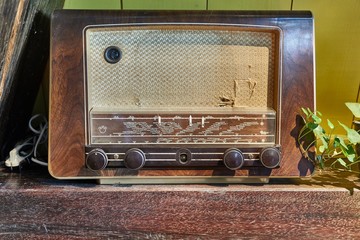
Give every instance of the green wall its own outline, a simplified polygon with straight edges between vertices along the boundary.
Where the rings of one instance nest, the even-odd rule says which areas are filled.
[[[315,18],[316,68],[317,82],[316,86],[317,104],[317,109],[323,113],[324,117],[350,124],[352,117],[350,113],[345,107],[344,102],[349,101],[355,101],[358,87],[360,82],[360,47],[358,47],[360,40],[360,0],[354,0],[252,0],[100,0],[66,0],[63,8],[74,9],[159,9],[234,10],[290,10],[292,6],[294,10],[311,10]]]
[[[65,3],[64,8],[71,9],[153,9],[196,10],[234,10],[238,9],[247,10],[268,10],[272,9],[277,10],[289,10],[291,6],[291,0],[66,0]]]
[[[315,19],[316,32],[315,43],[316,49],[317,99],[317,109],[322,112],[325,116],[335,120],[339,120],[344,123],[351,124],[352,116],[343,103],[349,101],[355,101],[360,80],[360,0],[294,0],[293,10],[302,10],[307,9],[313,12]]]
[[[119,0],[113,1],[115,0],[65,0],[64,7],[66,9],[121,9],[121,1]]]

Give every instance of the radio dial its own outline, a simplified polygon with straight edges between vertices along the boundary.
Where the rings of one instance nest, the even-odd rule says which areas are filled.
[[[124,158],[124,164],[127,168],[135,170],[137,170],[143,167],[145,163],[146,159],[144,152],[142,150],[135,148],[134,148],[127,151]]]
[[[106,167],[108,163],[108,159],[106,154],[102,149],[98,148],[91,150],[88,154],[86,158],[86,165],[89,169],[94,170],[102,170]]]
[[[226,167],[231,170],[235,170],[240,168],[243,166],[244,162],[244,157],[242,152],[238,149],[234,148],[235,149],[229,149],[224,153],[223,160]]]
[[[279,166],[281,159],[281,155],[280,151],[277,148],[271,147],[267,148],[265,148],[261,151],[260,156],[260,160],[263,165],[268,168],[274,168],[278,166]]]

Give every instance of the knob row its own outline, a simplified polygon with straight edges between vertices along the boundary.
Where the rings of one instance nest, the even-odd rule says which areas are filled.
[[[90,151],[86,159],[86,165],[89,169],[96,170],[104,170],[108,163],[108,159],[106,153],[101,148],[97,148]],[[124,163],[125,167],[131,169],[136,170],[140,169],[145,165],[146,159],[145,153],[141,149],[134,148],[127,151],[124,158]],[[223,160],[224,164],[228,169],[232,170],[236,170],[241,168],[244,164],[245,160],[244,155],[241,150],[235,148],[231,148],[226,150],[223,156]],[[260,154],[259,159],[263,166],[270,169],[279,166],[281,159],[281,153],[277,148],[273,147],[263,148]],[[187,149],[183,149],[177,152],[176,157],[180,164],[188,164],[191,160],[191,152]]]
[[[239,149],[235,148],[232,148],[225,151],[224,155],[223,160],[226,167],[231,170],[236,170],[241,168],[245,162],[244,155]],[[267,147],[269,148],[265,148],[260,152],[260,156],[259,158],[263,166],[264,166],[271,169],[276,167],[279,166],[281,159],[281,155],[280,151],[276,148],[272,147]]]
[[[108,159],[106,154],[102,149],[98,148],[97,148],[90,151],[86,159],[86,165],[89,169],[96,170],[104,170],[108,163]],[[134,148],[127,151],[124,158],[124,164],[127,168],[135,170],[142,168],[144,166],[146,159],[144,152],[142,150],[135,148]]]

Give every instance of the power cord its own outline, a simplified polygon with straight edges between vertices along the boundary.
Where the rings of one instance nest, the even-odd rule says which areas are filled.
[[[43,161],[39,159],[39,149],[38,151],[39,146],[44,145],[47,149],[47,145],[48,133],[47,135],[48,127],[48,123],[45,117],[41,114],[37,114],[32,117],[29,121],[28,126],[31,132],[32,132],[32,136],[28,138],[24,141],[16,145],[14,149],[9,152],[9,158],[5,161],[5,165],[11,168],[15,167],[19,167],[24,161],[33,162],[42,166],[48,166],[47,162]]]

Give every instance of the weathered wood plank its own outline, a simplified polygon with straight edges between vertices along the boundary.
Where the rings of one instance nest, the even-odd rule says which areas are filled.
[[[0,158],[3,159],[16,142],[20,140],[25,134],[27,127],[27,122],[31,114],[34,103],[49,55],[49,45],[50,15],[54,9],[62,7],[64,0],[49,1],[35,0],[6,0],[0,2],[0,36],[1,38],[0,45],[0,145],[1,153]]]
[[[272,180],[271,184],[263,185],[168,185],[100,186],[90,182],[77,183],[51,179],[47,174],[36,172],[29,175],[32,170],[20,176],[16,174],[5,174],[0,171],[0,238],[9,239],[29,238],[42,239],[46,238],[53,239],[316,239],[360,239],[360,233],[358,229],[360,221],[360,185],[355,175],[324,175],[305,180]]]

